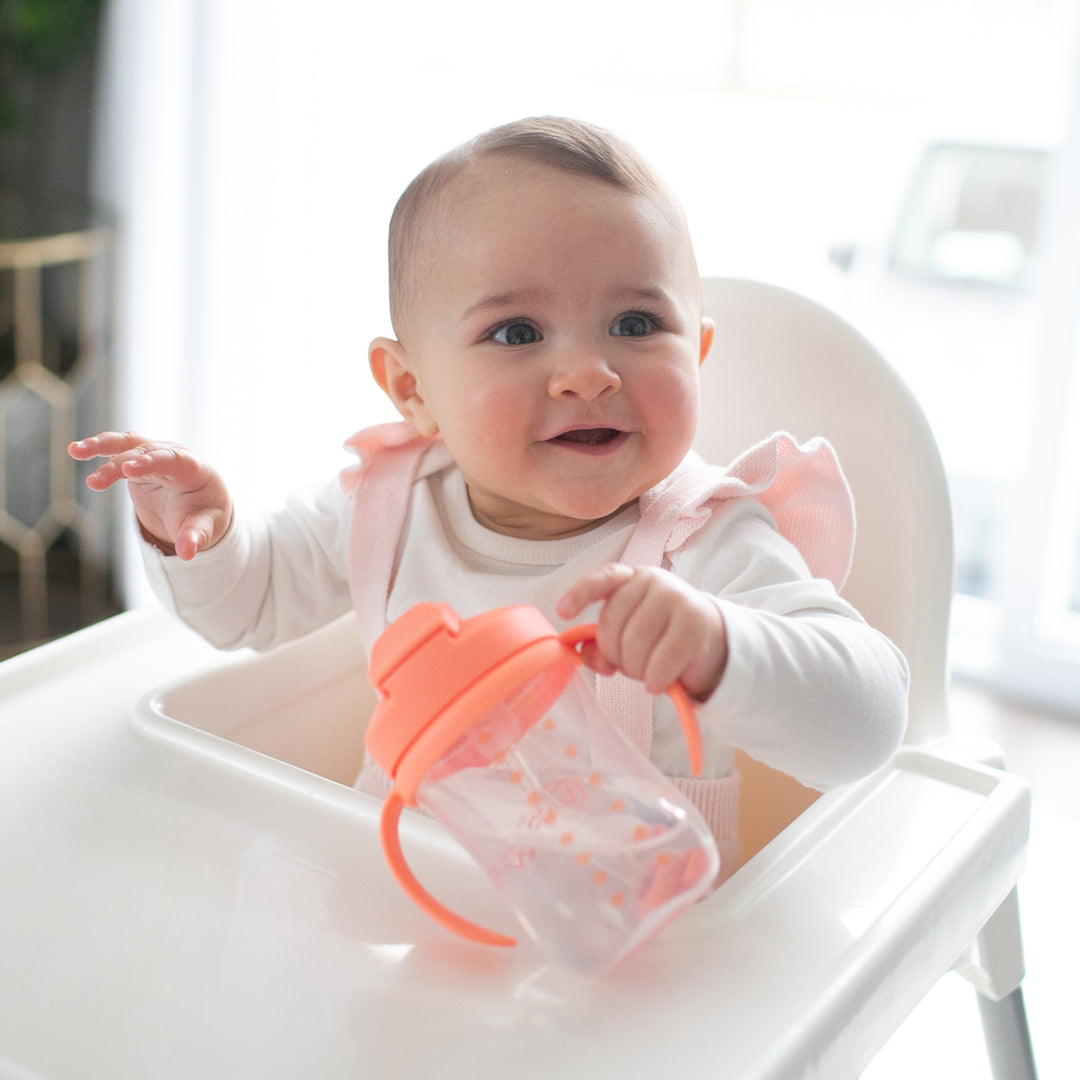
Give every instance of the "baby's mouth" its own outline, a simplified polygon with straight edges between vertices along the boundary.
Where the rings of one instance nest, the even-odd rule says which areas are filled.
[[[610,428],[586,428],[567,431],[557,436],[551,441],[590,446],[600,446],[612,442],[622,434],[619,430]]]

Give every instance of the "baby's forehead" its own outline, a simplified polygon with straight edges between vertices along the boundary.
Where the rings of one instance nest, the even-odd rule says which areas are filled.
[[[432,196],[425,217],[424,232],[430,240],[448,239],[463,225],[479,230],[497,232],[505,223],[506,201],[512,201],[515,210],[527,216],[533,209],[539,214],[550,209],[550,199],[538,197],[537,192],[563,200],[568,208],[572,207],[579,191],[601,190],[617,195],[608,205],[616,214],[622,204],[627,221],[640,219],[643,212],[665,227],[668,242],[679,243],[688,238],[685,216],[677,198],[663,183],[624,185],[596,176],[512,155],[490,154],[470,158]]]
[[[686,287],[697,288],[697,269],[685,216],[680,202],[663,181],[622,183],[513,154],[477,154],[456,162],[424,194],[419,205],[414,204],[408,235],[396,261],[397,279],[392,284],[400,333],[423,309],[425,299],[443,291],[439,285],[445,274],[479,251],[501,251],[503,263],[508,252],[542,244],[548,232],[543,215],[562,215],[563,209],[571,210],[592,192],[611,192],[617,197],[602,201],[608,224],[615,215],[614,228],[621,233],[618,218],[625,209],[626,235],[642,235],[642,223],[648,221],[649,249],[666,251],[664,262],[680,266],[679,277],[686,273]],[[528,222],[535,207],[537,228],[533,231]]]

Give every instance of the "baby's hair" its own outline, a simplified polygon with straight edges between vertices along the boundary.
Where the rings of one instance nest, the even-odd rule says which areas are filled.
[[[419,173],[403,192],[394,209],[389,228],[389,281],[391,321],[400,340],[414,289],[410,287],[421,246],[421,230],[435,228],[439,196],[475,159],[493,156],[522,159],[583,176],[594,178],[636,195],[662,195],[666,199],[672,198],[663,180],[632,145],[613,133],[587,122],[559,117],[545,116],[520,120],[483,132],[440,157]]]

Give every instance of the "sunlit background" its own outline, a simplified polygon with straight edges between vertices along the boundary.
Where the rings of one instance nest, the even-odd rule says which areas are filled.
[[[24,80],[10,39],[0,60],[0,242],[20,235],[6,211],[6,193],[90,203],[86,223],[111,226],[109,307],[100,350],[108,381],[96,410],[79,403],[78,426],[101,421],[191,443],[220,465],[241,501],[261,507],[342,467],[342,439],[391,410],[366,373],[366,343],[387,330],[384,231],[399,190],[433,156],[482,129],[529,113],[585,116],[627,135],[668,177],[685,200],[703,274],[757,277],[805,292],[840,311],[868,335],[907,378],[929,414],[951,477],[958,546],[954,665],[959,672],[1041,705],[1080,710],[1080,392],[1075,374],[1080,286],[1080,98],[1076,59],[1078,0],[691,0],[613,5],[552,0],[541,17],[495,2],[369,9],[343,0],[70,0],[24,0],[38,21],[35,66]],[[5,392],[7,503],[0,510],[0,574],[12,574],[11,552],[21,548],[43,563],[66,538],[64,513],[44,514],[49,438],[44,388]],[[124,528],[113,543],[76,528],[82,551],[121,550],[114,577],[120,603],[148,599]],[[0,301],[0,380],[14,371],[11,299]]]
[[[388,330],[384,234],[398,192],[433,157],[481,129],[531,113],[565,113],[605,124],[635,142],[683,195],[703,275],[753,277],[791,287],[834,307],[867,335],[907,379],[927,411],[949,471],[959,550],[952,644],[954,670],[968,683],[1075,720],[1080,708],[1080,0],[668,0],[662,3],[550,0],[542,6],[486,2],[379,6],[344,0],[37,0],[24,6],[76,12],[86,40],[36,55],[29,71],[0,27],[0,474],[0,632],[0,657],[67,627],[50,592],[49,622],[18,638],[20,566],[33,563],[62,575],[64,552],[112,564],[112,607],[148,602],[122,498],[80,500],[54,470],[70,428],[106,424],[191,443],[217,464],[245,505],[274,506],[290,488],[323,481],[348,462],[340,444],[352,431],[393,414],[367,373],[367,342]],[[76,334],[69,286],[58,279],[43,295],[47,335],[34,373],[19,352],[13,241],[42,235],[44,219],[58,232],[107,226],[106,272],[80,302],[100,313]],[[63,210],[55,220],[22,212],[27,193]],[[83,338],[81,360],[64,336]]]
[[[929,413],[952,480],[959,551],[954,663],[1017,694],[1080,708],[1080,469],[1070,433],[1080,429],[1075,381],[1080,278],[1080,122],[1075,105],[1078,5],[1072,0],[699,0],[609,5],[555,0],[539,16],[496,2],[381,10],[334,0],[210,0],[164,3],[116,0],[106,6],[94,159],[94,191],[120,225],[114,424],[191,442],[218,463],[242,499],[261,506],[342,466],[341,438],[390,412],[366,372],[366,343],[387,329],[384,241],[389,213],[402,186],[433,156],[480,129],[526,114],[552,112],[587,117],[625,134],[657,164],[685,199],[703,274],[751,276],[790,286],[834,305],[870,337],[908,379]],[[142,597],[137,568],[126,575],[127,596]]]

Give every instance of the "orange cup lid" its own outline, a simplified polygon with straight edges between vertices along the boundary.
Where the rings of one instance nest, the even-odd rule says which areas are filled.
[[[506,666],[519,671],[521,667],[509,661],[537,643],[550,643],[537,656],[536,670],[541,670],[554,658],[573,653],[572,647],[564,644],[543,614],[529,604],[506,607],[463,620],[446,604],[422,603],[410,609],[388,627],[372,649],[369,677],[380,698],[367,730],[366,745],[370,756],[393,778],[404,758],[415,743],[448,708],[464,694]],[[459,730],[446,733],[446,747],[464,732]]]

